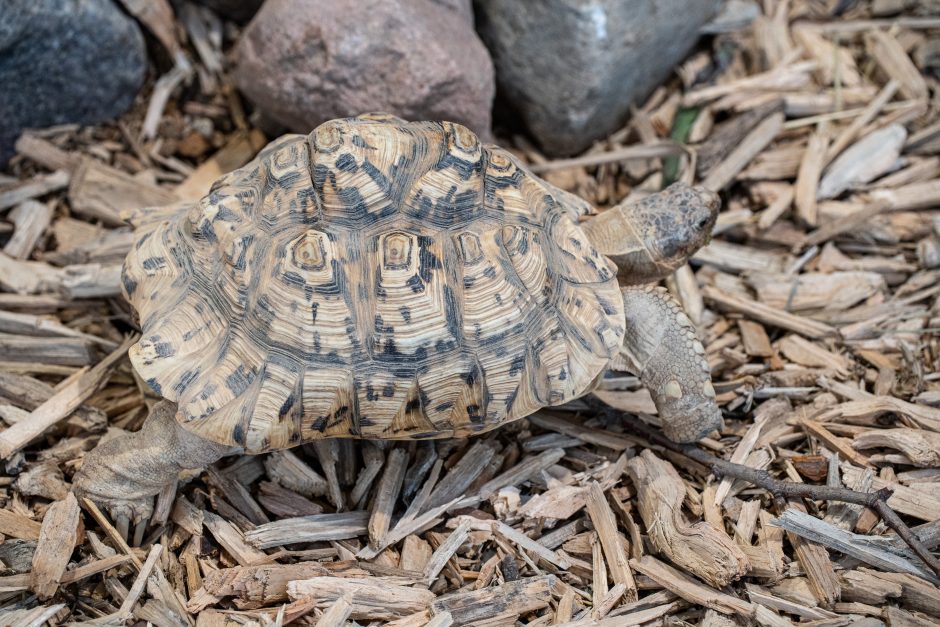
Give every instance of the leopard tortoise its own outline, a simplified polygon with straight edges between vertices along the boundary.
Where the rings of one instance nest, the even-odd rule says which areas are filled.
[[[153,497],[182,470],[200,468],[234,452],[259,453],[330,437],[385,439],[450,437],[478,433],[584,394],[613,357],[626,361],[650,390],[668,437],[681,441],[694,441],[719,426],[720,417],[702,348],[687,317],[665,291],[648,286],[683,264],[707,239],[719,209],[716,195],[678,184],[635,205],[621,205],[579,224],[591,205],[529,173],[509,151],[482,143],[466,127],[446,122],[408,122],[383,114],[327,121],[308,135],[287,135],[270,144],[250,164],[222,177],[199,203],[139,211],[129,219],[137,233],[123,270],[123,291],[138,314],[143,337],[129,352],[134,368],[163,401],[155,405],[142,430],[107,441],[88,454],[75,482],[76,490],[108,508],[123,524],[149,516]]]

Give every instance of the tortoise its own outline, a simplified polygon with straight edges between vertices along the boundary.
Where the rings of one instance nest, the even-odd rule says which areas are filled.
[[[702,346],[690,321],[665,290],[649,286],[682,265],[708,238],[720,205],[715,193],[677,184],[634,205],[619,205],[579,224],[593,210],[589,203],[534,176],[508,150],[482,143],[468,128],[449,122],[407,122],[386,114],[374,114],[325,122],[308,135],[287,135],[269,144],[251,163],[222,177],[200,202],[139,211],[130,216],[136,238],[122,270],[123,292],[138,314],[142,337],[129,351],[135,371],[163,400],[154,406],[140,431],[105,441],[87,455],[75,482],[76,490],[109,509],[123,523],[150,517],[152,498],[182,470],[200,468],[232,453],[260,454],[323,438],[417,439],[472,435],[585,394],[613,358],[624,359],[649,389],[668,437],[691,442],[718,428],[721,419]]]

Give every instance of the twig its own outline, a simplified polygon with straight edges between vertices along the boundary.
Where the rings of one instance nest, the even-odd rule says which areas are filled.
[[[637,418],[624,414],[620,414],[632,430],[642,435],[652,443],[685,456],[707,467],[718,477],[731,477],[745,481],[768,491],[776,498],[809,498],[815,500],[838,501],[861,505],[875,511],[889,527],[893,529],[925,564],[940,577],[940,563],[886,502],[893,492],[887,488],[868,493],[835,487],[797,483],[775,479],[765,470],[752,468],[720,459],[693,445],[675,443]]]
[[[162,553],[162,546],[159,544],[154,544],[151,549],[146,560],[140,569],[139,573],[118,612],[118,615],[125,618],[131,617],[133,608],[136,604],[144,590],[148,579]]]
[[[64,386],[55,394],[30,413],[29,417],[0,433],[0,458],[6,459],[24,447],[55,424],[66,418],[105,383],[115,365],[139,338],[136,334],[126,338],[121,345],[92,368]]]
[[[635,160],[645,160],[682,154],[687,152],[683,146],[669,142],[663,142],[658,144],[626,147],[606,152],[585,155],[568,159],[560,159],[539,164],[531,164],[526,167],[534,173],[543,173],[567,168],[596,166],[612,162]]]

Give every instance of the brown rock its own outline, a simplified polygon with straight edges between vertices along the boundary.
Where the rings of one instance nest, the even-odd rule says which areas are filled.
[[[484,45],[474,33],[470,0],[268,0],[246,29],[236,48],[235,82],[242,91],[266,116],[298,132],[307,132],[325,120],[373,111],[385,111],[410,120],[431,119],[459,122],[485,137],[489,135],[490,109],[495,87],[492,64]]]

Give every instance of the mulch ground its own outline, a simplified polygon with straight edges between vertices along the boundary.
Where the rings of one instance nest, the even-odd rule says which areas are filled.
[[[230,458],[165,488],[150,521],[127,530],[70,493],[70,479],[98,441],[139,427],[155,399],[123,356],[135,332],[133,314],[120,295],[118,274],[132,237],[120,214],[129,209],[200,197],[220,174],[245,164],[268,139],[221,71],[234,25],[212,37],[192,21],[147,26],[176,38],[191,67],[155,64],[152,79],[133,110],[116,122],[89,128],[63,127],[24,134],[0,182],[0,422],[0,538],[0,625],[148,622],[160,626],[251,624],[368,625],[763,625],[940,625],[940,573],[934,569],[940,534],[940,164],[940,119],[935,98],[940,57],[940,19],[929,17],[930,1],[761,2],[765,10],[751,26],[708,37],[672,79],[635,111],[627,126],[576,159],[547,160],[515,129],[497,128],[497,137],[543,177],[603,208],[660,190],[676,179],[721,191],[724,204],[712,242],[665,283],[700,329],[726,425],[693,448],[663,442],[649,394],[616,362],[593,394],[472,439],[395,443],[331,440],[256,457]]]

